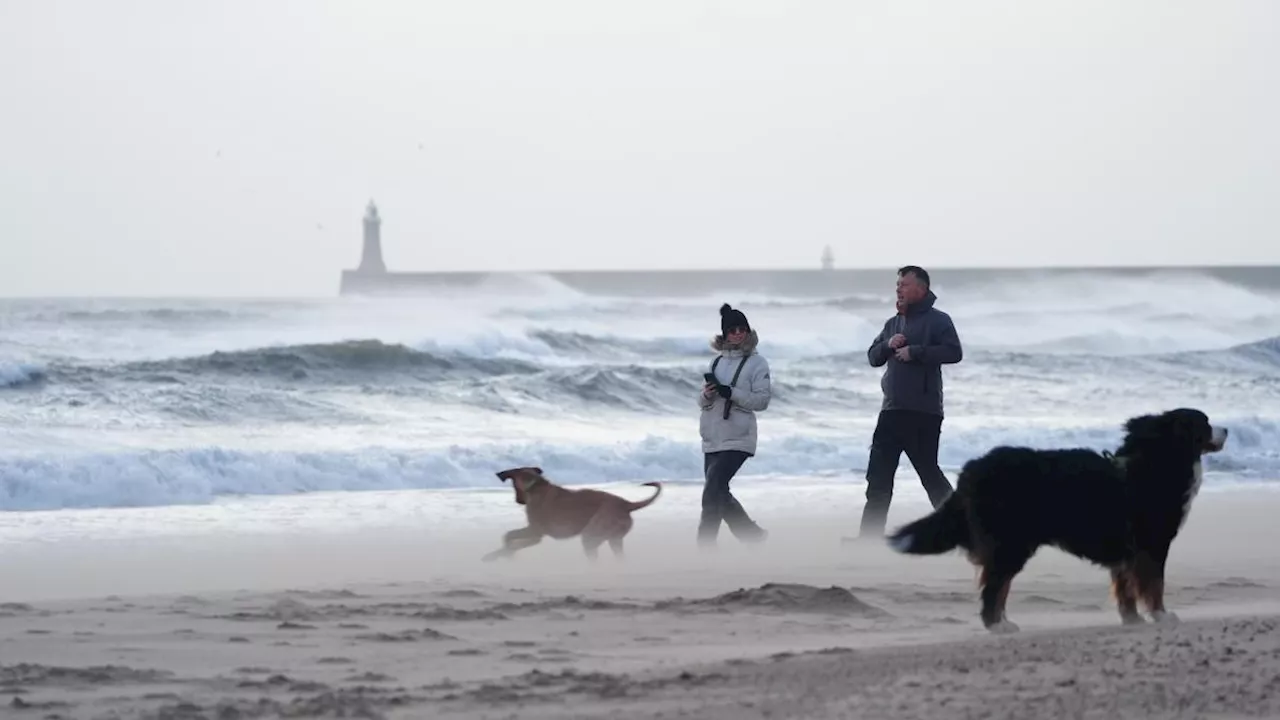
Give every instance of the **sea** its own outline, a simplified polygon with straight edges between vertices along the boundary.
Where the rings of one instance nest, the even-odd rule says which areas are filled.
[[[861,486],[880,399],[879,370],[868,366],[866,348],[893,310],[893,271],[880,282],[845,288],[778,284],[664,293],[610,292],[607,283],[585,290],[544,275],[398,297],[340,296],[298,299],[0,299],[0,521],[12,529],[49,513],[88,513],[99,519],[138,508],[216,508],[245,502],[299,508],[300,497],[322,496],[335,517],[386,491],[414,497],[446,489],[503,490],[495,471],[534,464],[563,485],[627,484],[655,480],[697,486],[702,472],[696,396],[709,360],[721,302],[746,312],[772,369],[773,401],[759,416],[759,449],[735,483]],[[962,280],[934,271],[937,306],[952,316],[964,347],[964,360],[945,369],[945,415],[939,460],[952,479],[962,463],[998,444],[1115,449],[1127,417],[1182,406],[1197,406],[1231,431],[1228,449],[1209,458],[1205,490],[1280,484],[1280,267],[1231,272],[1185,268],[1146,272],[968,272]],[[898,484],[919,484],[904,456]]]

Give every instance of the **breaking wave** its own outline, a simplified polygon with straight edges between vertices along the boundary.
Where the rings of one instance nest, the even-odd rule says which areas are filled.
[[[370,339],[213,352],[205,355],[94,366],[51,366],[19,362],[0,362],[0,387],[20,385],[42,379],[69,379],[81,382],[116,379],[163,382],[195,379],[202,376],[279,378],[291,381],[362,382],[384,375],[427,381],[540,373],[549,368],[583,365],[630,365],[633,372],[639,372],[637,363],[665,361],[699,364],[709,358],[708,336],[638,339],[588,333],[538,329],[521,338],[502,338],[448,347],[432,342],[424,343],[428,350]],[[1213,363],[1246,362],[1259,367],[1280,367],[1280,335],[1221,349],[1135,354],[1130,359],[1202,368]],[[1061,369],[1096,369],[1099,365],[1115,365],[1113,357],[1086,353],[1047,353],[977,349],[966,354],[974,361],[1001,365],[1046,363]],[[811,364],[840,366],[865,364],[865,349],[846,352],[791,358]],[[542,346],[545,351],[529,353],[530,340]],[[523,353],[527,359],[511,357]]]
[[[221,497],[244,495],[280,495],[312,492],[491,487],[495,469],[539,463],[558,483],[572,485],[649,481],[700,482],[702,462],[697,439],[650,436],[637,442],[577,445],[540,442],[486,444],[410,450],[375,448],[338,452],[251,451],[212,447],[187,449],[96,452],[0,457],[0,511],[210,503]],[[762,438],[758,454],[743,468],[742,477],[826,475],[861,483],[866,461],[870,428],[853,437],[794,435]],[[998,443],[1021,444],[1037,447],[1080,446],[1113,450],[1121,437],[1119,425],[1087,425],[1068,428],[1009,423],[989,427],[948,430],[939,459],[954,481],[956,467]],[[1280,422],[1249,417],[1225,420],[1232,432],[1228,450],[1208,457],[1211,485],[1226,472],[1236,481],[1273,478],[1280,473]],[[911,472],[904,459],[901,472]]]
[[[45,378],[45,369],[41,366],[29,363],[12,362],[0,361],[0,388],[14,388],[39,382]]]
[[[488,376],[537,372],[539,368],[534,364],[518,360],[427,352],[413,349],[401,344],[389,344],[376,340],[354,340],[334,343],[298,345],[213,353],[194,357],[135,362],[103,367],[81,366],[55,369],[54,377],[79,381],[122,379],[147,382],[178,382],[210,377],[222,378],[249,377],[332,383],[361,382],[380,375],[392,375],[399,378],[433,381],[464,376]]]

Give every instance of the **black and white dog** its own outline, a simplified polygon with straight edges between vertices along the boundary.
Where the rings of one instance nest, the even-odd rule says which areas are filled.
[[[1083,449],[1038,449],[1002,446],[966,463],[958,477],[956,491],[932,513],[901,528],[887,538],[891,548],[906,554],[940,554],[962,547],[980,571],[981,620],[991,632],[1013,632],[1019,628],[1004,616],[1011,581],[1041,546],[1048,545],[1108,568],[1123,623],[1144,622],[1136,607],[1139,599],[1155,621],[1175,621],[1177,617],[1164,609],[1164,569],[1170,545],[1179,532],[1203,478],[1202,455],[1222,450],[1227,440],[1228,429],[1211,425],[1206,414],[1196,409],[1184,408],[1132,418],[1126,422],[1124,442],[1114,455]]]

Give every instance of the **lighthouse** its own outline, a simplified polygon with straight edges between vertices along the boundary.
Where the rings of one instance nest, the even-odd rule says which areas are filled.
[[[386,267],[382,254],[380,239],[380,230],[381,220],[376,206],[371,199],[367,206],[363,221],[363,245],[361,261],[356,271],[363,274],[386,273]]]

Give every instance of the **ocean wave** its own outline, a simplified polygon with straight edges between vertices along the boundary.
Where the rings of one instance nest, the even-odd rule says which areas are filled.
[[[870,311],[887,316],[894,313],[895,295],[891,292],[885,293],[858,293],[825,297],[794,297],[755,295],[749,294],[737,296],[732,303],[737,307],[747,308],[755,310],[801,310],[823,308],[850,311]],[[707,312],[709,316],[715,308],[707,304]]]
[[[682,438],[652,436],[633,442],[604,444],[504,443],[458,445],[433,449],[400,450],[374,447],[359,450],[323,452],[253,451],[214,447],[167,450],[32,454],[0,456],[0,510],[11,511],[101,507],[126,507],[209,503],[221,497],[244,495],[285,495],[324,491],[352,491],[493,486],[495,470],[514,466],[541,465],[555,481],[568,485],[650,481],[701,482],[702,459],[695,431]],[[865,470],[870,427],[850,436],[762,436],[758,453],[743,468],[742,477],[841,475],[860,482]],[[1122,435],[1118,422],[1067,427],[1019,422],[950,429],[944,436],[939,460],[954,481],[956,467],[997,444],[1018,444],[1036,447],[1087,447],[1114,450]],[[1211,473],[1229,473],[1233,481],[1274,480],[1280,473],[1280,422],[1268,418],[1238,417],[1219,421],[1232,430],[1228,449],[1205,460]],[[910,465],[904,458],[899,472],[910,475]]]
[[[1260,340],[1241,344],[1228,348],[1225,352],[1241,358],[1269,365],[1280,366],[1280,335]]]
[[[40,314],[36,319],[48,322],[95,322],[129,324],[158,322],[162,323],[183,324],[197,322],[237,320],[251,320],[267,316],[263,313],[253,312],[238,312],[224,309],[210,308],[183,308],[160,307],[131,310],[111,308],[98,310],[72,310]]]
[[[712,333],[708,333],[701,337],[687,337],[629,338],[576,331],[564,331],[548,329],[535,329],[527,333],[528,338],[542,343],[557,353],[592,357],[609,356],[628,358],[640,358],[659,359],[677,357],[706,356],[710,353],[709,344]]]
[[[0,360],[0,388],[14,388],[37,383],[45,379],[46,370],[44,366],[32,363],[4,361]]]
[[[332,383],[362,383],[372,376],[393,374],[401,378],[432,381],[453,377],[480,375],[487,376],[537,372],[540,367],[522,360],[426,352],[400,344],[390,344],[375,340],[351,340],[341,342],[270,347],[228,352],[219,351],[200,356],[149,361],[138,361],[105,368],[83,367],[61,369],[58,375],[82,380],[117,379],[165,383],[182,382],[203,376],[226,377],[233,376],[266,377],[291,381],[318,381]]]
[[[1183,367],[1187,369],[1201,372],[1218,371],[1231,371],[1257,374],[1259,379],[1280,376],[1280,336],[1274,336],[1250,342],[1242,343],[1220,349],[1188,351],[1156,354],[1149,357],[1153,360]]]
[[[466,354],[462,348],[419,349],[371,340],[268,348],[102,366],[39,366],[27,363],[0,364],[1,423],[20,423],[33,412],[67,427],[109,421],[117,427],[161,428],[167,420],[189,425],[251,425],[264,422],[314,423],[343,425],[375,423],[429,405],[485,410],[512,415],[601,411],[665,417],[689,414],[711,352],[658,357],[616,350],[626,340],[583,333],[559,333],[553,341],[578,352],[560,351],[541,360]],[[1176,400],[1218,406],[1220,393],[1247,392],[1253,397],[1273,397],[1280,388],[1280,339],[1273,338],[1221,350],[1115,358],[1101,355],[984,351],[970,351],[964,364],[948,370],[949,407],[957,416],[1006,412],[1010,401],[1026,412],[1041,402],[1054,402],[1053,413],[1089,414],[1108,408],[1130,407],[1155,392]],[[824,427],[850,417],[873,416],[880,403],[878,370],[868,367],[864,351],[797,359],[773,358],[773,399],[769,415]],[[1077,389],[1067,398],[1057,393],[1064,383]],[[667,348],[668,338],[650,340]]]
[[[417,342],[388,342],[372,338],[223,350],[203,354],[117,362],[61,360],[41,364],[8,362],[0,366],[0,387],[20,386],[46,380],[83,386],[117,380],[160,383],[189,383],[201,380],[262,379],[288,384],[386,385],[398,382],[426,383],[530,375],[557,368],[604,368],[620,365],[701,365],[711,358],[710,332],[639,337],[587,331],[535,327],[519,332],[483,331],[446,339],[434,338]],[[1139,367],[1226,370],[1267,373],[1280,364],[1280,336],[1219,348],[1168,351],[1163,344],[1132,343],[1122,363],[1117,364],[1114,348],[1126,344],[1122,335],[1112,329],[1045,343],[1026,342],[1014,347],[992,347],[966,341],[965,367],[985,365],[1071,373],[1105,372],[1107,376]],[[762,335],[761,351],[775,365],[811,372],[843,374],[850,366],[861,368],[866,365],[864,341],[847,335],[826,333],[814,338],[784,327],[780,333]],[[780,387],[799,378],[782,373]]]
[[[229,308],[209,307],[158,306],[138,307],[60,307],[37,304],[16,309],[8,321],[39,324],[142,327],[197,325],[211,323],[250,322],[267,319],[284,307],[261,306]]]
[[[67,417],[87,412],[133,427],[152,427],[167,417],[189,423],[251,424],[264,421],[347,423],[376,422],[378,417],[422,402],[515,414],[598,409],[664,417],[688,413],[711,353],[654,359],[614,352],[604,362],[588,351],[573,359],[562,353],[540,362],[502,357],[469,356],[457,349],[429,351],[375,341],[352,341],[343,343],[288,346],[101,367],[0,366],[0,388],[39,387],[40,393],[9,393],[8,410],[16,417],[38,405],[45,417]],[[1042,401],[1038,391],[1070,384],[1080,391],[1056,405],[1056,412],[1094,412],[1101,403],[1136,401],[1135,393],[1175,393],[1185,402],[1217,403],[1202,393],[1248,388],[1274,394],[1280,385],[1276,339],[1215,351],[1139,356],[1124,359],[1090,354],[1050,354],[972,351],[964,364],[948,370],[948,387],[956,390],[949,406],[961,415],[1001,412],[1003,394],[975,391],[990,386],[1021,395],[1023,404]],[[839,416],[873,414],[880,403],[878,370],[868,367],[864,351],[793,360],[774,359],[772,415],[805,421],[837,421]],[[616,340],[585,335],[560,339],[582,347]]]
[[[640,365],[580,368],[550,371],[539,383],[526,385],[525,391],[537,399],[552,403],[573,402],[621,407],[638,412],[651,412],[656,408],[670,409],[691,407],[696,393],[702,385],[701,377],[691,368],[657,368]]]

